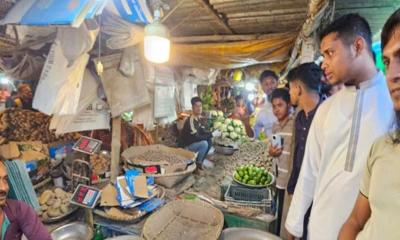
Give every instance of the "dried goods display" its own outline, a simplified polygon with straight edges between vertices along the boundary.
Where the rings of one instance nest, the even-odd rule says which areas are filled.
[[[98,175],[99,175],[109,170],[110,168],[110,156],[108,156],[105,154],[94,154],[90,156],[90,161],[92,168],[93,172]]]
[[[105,212],[108,218],[111,219],[119,221],[131,221],[139,218],[145,215],[145,212],[142,212],[136,209],[124,209],[123,211],[118,208],[114,207],[108,209],[106,209]]]
[[[0,144],[4,143],[8,141],[41,141],[44,143],[48,143],[58,141],[65,141],[74,140],[78,138],[77,134],[68,134],[57,136],[55,134],[55,130],[51,130],[49,129],[51,117],[39,112],[31,111],[33,110],[17,109],[8,109],[0,113]]]
[[[66,192],[60,188],[57,188],[53,190],[47,190],[42,193],[39,198],[39,203],[42,211],[41,216],[44,221],[47,221],[67,214],[70,213],[73,207],[70,204],[70,199],[72,194]]]
[[[151,150],[146,151],[140,155],[136,156],[131,163],[136,164],[140,164],[144,162],[156,162],[160,163],[161,162],[167,165],[170,164],[172,165],[185,163],[187,159],[183,156],[172,153],[167,151],[151,149]]]
[[[225,161],[224,167],[226,171],[231,173],[235,171],[239,167],[243,165],[250,164],[259,167],[264,167],[267,171],[271,171],[272,165],[272,159],[268,153],[268,144],[260,141],[252,141],[250,142],[246,142],[241,145],[239,150],[232,155],[228,161]]]

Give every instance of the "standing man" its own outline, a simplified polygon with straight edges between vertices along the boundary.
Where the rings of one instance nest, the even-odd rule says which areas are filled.
[[[284,228],[284,223],[286,219],[288,207],[288,199],[285,195],[291,169],[291,160],[292,138],[294,119],[292,114],[292,109],[289,91],[285,88],[276,88],[271,95],[271,101],[273,108],[273,112],[278,120],[273,126],[273,136],[280,138],[282,140],[276,147],[273,140],[270,146],[269,153],[270,156],[274,157],[274,162],[276,166],[276,201],[278,205],[277,212],[277,234],[282,238],[286,239]]]
[[[203,165],[205,167],[209,166],[212,167],[213,165],[211,162],[205,159],[212,146],[212,137],[216,137],[221,136],[221,132],[217,131],[211,133],[201,121],[202,109],[202,105],[201,98],[197,97],[191,98],[192,110],[192,114],[185,122],[179,138],[179,145],[193,152],[198,152],[196,163],[199,169],[203,169]]]
[[[311,125],[299,178],[295,190],[285,226],[292,237],[302,237],[304,216],[313,202],[308,230],[308,239],[332,240],[337,238],[341,227],[350,214],[356,200],[362,174],[370,148],[376,139],[389,130],[393,117],[393,112],[387,110],[393,107],[387,87],[384,75],[376,69],[371,48],[372,40],[370,28],[366,20],[357,14],[348,14],[337,19],[322,32],[320,48],[324,59],[322,68],[330,84],[344,83],[345,87],[337,93],[325,101],[318,109]]]
[[[8,240],[20,240],[24,234],[28,240],[50,240],[52,239],[50,235],[36,214],[33,208],[29,206],[24,202],[21,201],[8,199],[7,197],[9,190],[7,169],[3,162],[0,162],[0,217],[1,235],[1,239]]]
[[[277,120],[273,113],[272,109],[272,105],[270,99],[272,91],[276,89],[278,85],[278,77],[275,72],[269,70],[265,70],[261,75],[259,80],[262,89],[265,95],[264,104],[262,108],[258,113],[256,117],[256,121],[254,127],[254,137],[257,138],[260,136],[261,132],[264,132],[266,136],[270,137],[272,134],[272,129],[273,125]]]
[[[397,123],[394,130],[378,140],[371,149],[357,201],[352,213],[342,229],[339,238],[341,240],[371,240],[375,239],[396,240],[400,239],[399,220],[400,222],[400,200],[399,196],[400,176],[400,163],[399,159],[400,153],[400,53],[400,8],[389,19],[383,27],[381,40],[382,46],[383,58],[387,71],[387,82],[397,116]],[[392,111],[392,109],[387,108],[386,111]]]
[[[321,102],[320,94],[322,71],[320,67],[314,63],[304,63],[293,69],[288,73],[287,78],[289,83],[290,91],[291,105],[298,106],[300,110],[296,116],[294,126],[294,143],[292,169],[287,188],[287,192],[289,196],[289,205],[296,186],[301,167],[303,160],[308,134],[310,127],[318,107]],[[302,239],[307,239],[307,230],[309,214],[311,209],[309,209],[304,217],[303,232]]]

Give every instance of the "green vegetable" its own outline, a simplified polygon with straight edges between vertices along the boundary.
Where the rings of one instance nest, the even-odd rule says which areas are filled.
[[[238,136],[235,132],[231,132],[229,136],[232,140],[236,140],[238,137]]]

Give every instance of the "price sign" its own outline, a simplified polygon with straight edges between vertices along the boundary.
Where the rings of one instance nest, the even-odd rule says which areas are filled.
[[[81,207],[90,208],[90,209],[94,208],[100,196],[100,190],[96,188],[89,186],[81,184],[79,184],[74,193],[70,201],[71,203],[72,204],[77,205]]]
[[[83,136],[74,144],[73,148],[76,152],[77,151],[92,155],[93,154],[99,150],[102,143],[100,140],[95,139]]]

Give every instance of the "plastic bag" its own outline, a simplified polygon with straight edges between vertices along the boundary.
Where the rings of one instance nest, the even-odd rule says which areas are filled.
[[[97,25],[92,26],[88,27],[86,24],[82,24],[79,28],[67,27],[58,28],[57,38],[59,40],[64,56],[69,60],[67,61],[72,62],[80,56],[86,53],[92,49],[96,39],[99,29]]]
[[[0,64],[0,68],[6,73],[6,75],[10,76],[15,79],[22,80],[32,80],[37,81],[40,77],[40,73],[44,65],[45,61],[44,57],[38,56],[33,56],[29,54],[22,55],[15,55],[11,57],[5,57],[1,58]]]
[[[72,115],[76,113],[80,96],[82,82],[84,71],[89,59],[89,54],[84,54],[76,59],[72,65],[69,65],[69,61],[63,54],[60,42],[57,40],[53,43],[41,75],[39,83],[37,87],[33,101],[33,108],[37,109],[46,114],[50,115],[54,114],[59,115]]]
[[[102,24],[102,32],[107,34],[110,36],[106,43],[107,47],[111,49],[120,49],[136,45],[144,39],[144,27],[130,23],[123,20],[119,17],[111,13],[107,13],[109,14],[105,14],[105,19]]]
[[[137,52],[135,47],[131,47],[124,49],[121,60],[120,64],[119,69],[125,76],[130,76],[130,77],[134,76],[135,71],[135,67],[136,55]]]
[[[116,67],[109,66],[103,57],[102,63],[103,62],[105,70],[101,78],[108,102],[110,106],[112,115],[113,117],[118,116],[124,112],[133,110],[147,105],[151,103],[150,96],[146,86],[146,83],[142,67],[142,65],[139,61],[135,61],[135,72],[133,77],[127,77],[122,74]]]

